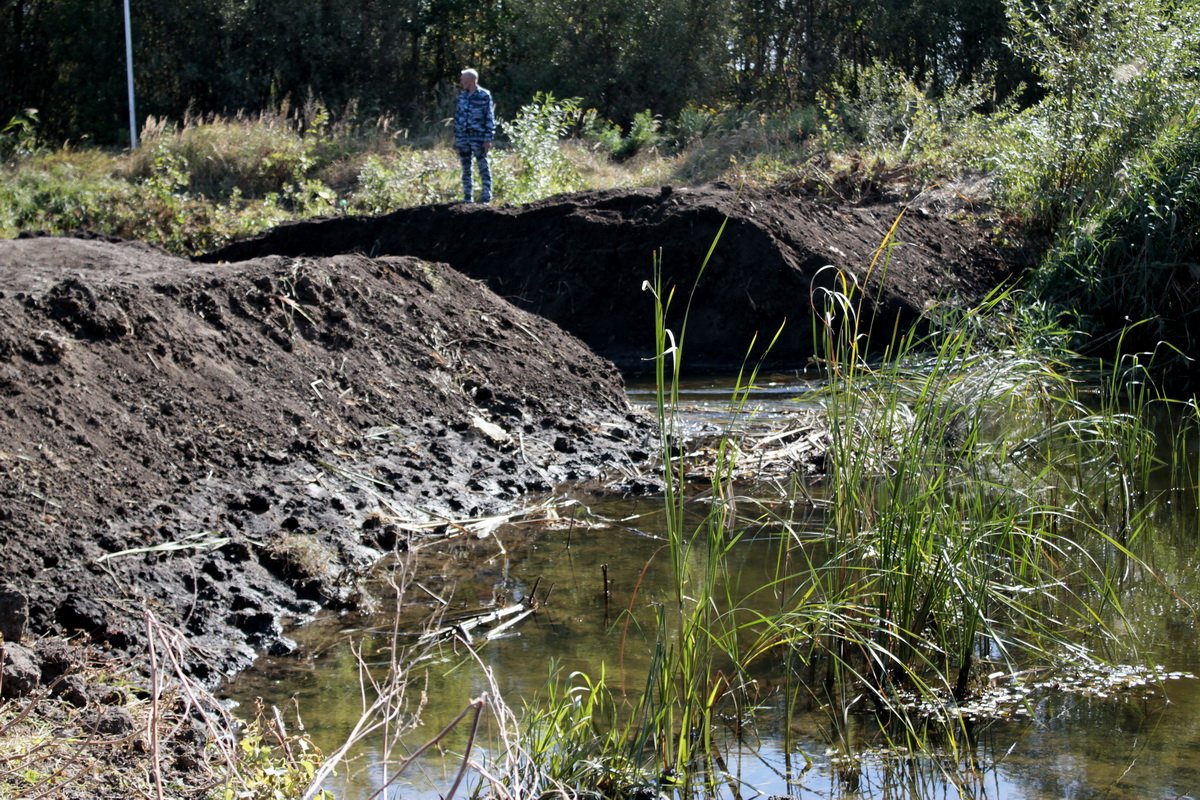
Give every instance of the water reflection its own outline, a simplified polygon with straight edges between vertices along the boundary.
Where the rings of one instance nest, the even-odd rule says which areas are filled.
[[[309,733],[327,753],[339,745],[361,712],[360,671],[349,643],[358,641],[366,662],[387,665],[395,621],[401,631],[416,637],[435,613],[444,619],[535,597],[539,610],[505,636],[481,645],[477,657],[492,671],[494,686],[471,657],[448,646],[416,671],[421,679],[408,698],[424,724],[404,746],[416,748],[479,696],[498,692],[514,710],[544,694],[551,676],[604,671],[608,686],[633,697],[644,687],[654,637],[654,607],[671,598],[659,500],[578,496],[563,526],[506,526],[481,539],[461,537],[410,554],[415,582],[408,586],[398,606],[371,618],[326,618],[293,634],[302,647],[294,657],[269,659],[228,687],[228,696],[249,704],[256,696],[279,706],[296,697]],[[784,698],[766,674],[761,675],[754,729],[725,730],[723,795],[730,797],[788,796],[798,798],[1015,798],[1184,797],[1200,795],[1200,681],[1181,679],[1105,696],[1039,690],[1008,719],[974,723],[965,749],[917,758],[891,746],[870,715],[851,715],[836,734],[823,713],[783,714]],[[1140,541],[1142,558],[1178,592],[1165,592],[1158,577],[1133,570],[1126,574],[1125,609],[1148,657],[1169,671],[1200,672],[1200,649],[1195,614],[1182,598],[1198,596],[1197,510],[1186,499],[1156,509],[1154,533]],[[466,726],[461,726],[395,783],[395,796],[436,799],[454,779],[467,745]],[[742,584],[730,593],[741,598],[775,575],[778,532],[764,526],[748,536],[729,572]],[[389,753],[369,742],[328,785],[339,797],[365,797],[384,783]],[[682,398],[692,425],[718,427],[729,424],[724,407],[729,387],[715,383],[689,387]],[[765,418],[790,414],[806,405],[809,383],[778,380],[756,396]],[[503,744],[499,730],[484,730],[480,745],[497,753]],[[631,397],[649,403],[647,390],[634,386]],[[757,602],[769,604],[771,597],[759,592]]]

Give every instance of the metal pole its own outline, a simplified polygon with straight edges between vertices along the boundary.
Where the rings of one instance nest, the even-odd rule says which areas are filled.
[[[131,150],[137,149],[138,145],[135,105],[132,40],[130,14],[130,0],[124,0],[124,20],[127,68],[129,120],[131,143]]]

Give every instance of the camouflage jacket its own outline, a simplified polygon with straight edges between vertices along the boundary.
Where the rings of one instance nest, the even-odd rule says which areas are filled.
[[[494,105],[490,91],[477,86],[475,92],[460,91],[457,98],[455,117],[455,141],[479,140],[490,141],[494,138],[495,128]]]

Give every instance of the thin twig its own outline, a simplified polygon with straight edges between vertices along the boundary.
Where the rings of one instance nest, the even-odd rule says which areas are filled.
[[[151,711],[148,727],[148,737],[150,741],[151,768],[154,779],[156,795],[159,800],[163,800],[164,797],[160,759],[161,755],[158,726],[160,706],[160,688],[159,679],[160,675],[155,642],[155,635],[152,612],[147,610],[144,617],[147,636],[147,644],[151,670]]]

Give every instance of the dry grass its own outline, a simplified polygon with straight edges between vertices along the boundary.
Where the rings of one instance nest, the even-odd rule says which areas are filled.
[[[31,695],[6,701],[0,708],[0,798],[85,798],[127,800],[131,797],[200,797],[217,784],[223,758],[216,741],[231,742],[227,733],[219,733],[215,721],[227,722],[214,698],[190,682],[161,679],[150,682],[127,665],[94,652],[73,677],[87,686],[87,702],[75,697],[75,703],[56,695],[59,684],[41,688]],[[206,706],[205,714],[197,715],[199,705]]]

